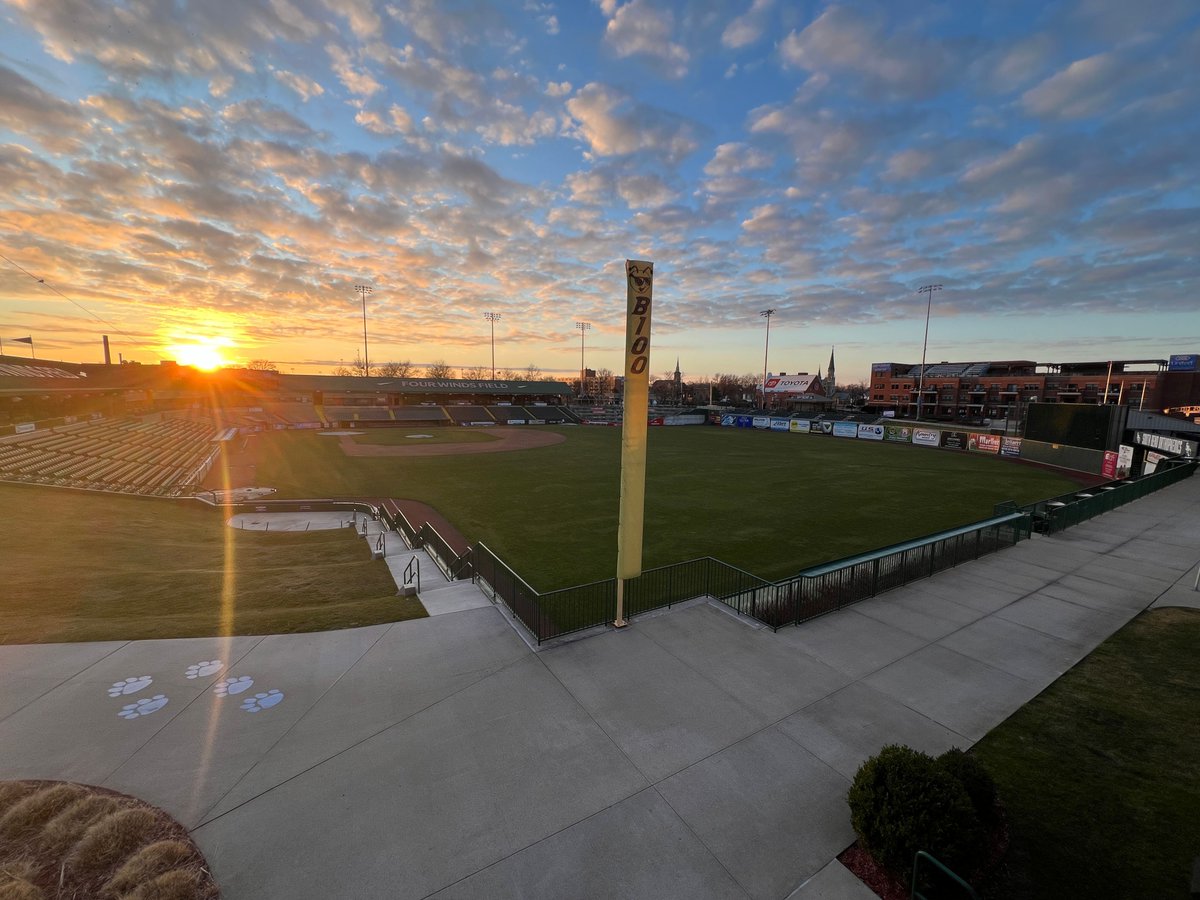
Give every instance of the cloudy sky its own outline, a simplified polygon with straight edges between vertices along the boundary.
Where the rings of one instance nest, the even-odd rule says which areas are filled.
[[[581,321],[588,321],[587,366],[621,369],[624,258],[652,259],[656,266],[653,372],[681,365],[687,375],[762,371],[765,308],[776,308],[770,335],[771,371],[816,371],[837,345],[839,381],[866,378],[871,361],[920,361],[925,309],[919,286],[939,282],[929,334],[929,359],[1031,358],[1046,361],[1155,357],[1200,350],[1200,6],[1192,0],[1117,0],[831,3],[776,0],[511,0],[0,0],[0,339],[33,336],[39,355],[98,361],[101,332],[127,357],[153,363],[194,342],[217,347],[227,359],[272,358],[285,371],[325,371],[361,348],[361,308],[354,284],[370,284],[371,359],[490,366],[487,312],[497,312],[496,365],[578,371]]]

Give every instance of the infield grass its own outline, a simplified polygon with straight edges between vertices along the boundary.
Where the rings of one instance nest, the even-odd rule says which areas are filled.
[[[1145,612],[1099,646],[1088,657],[980,741],[972,751],[995,777],[1010,819],[1012,841],[1008,862],[988,896],[1008,900],[1036,900],[1072,897],[1109,897],[1127,900],[1187,900],[1193,862],[1198,851],[1196,817],[1200,804],[1200,662],[1195,650],[1200,639],[1200,610],[1164,608]]]
[[[458,427],[439,427],[427,429],[406,427],[401,429],[390,428],[369,429],[355,435],[353,439],[356,443],[377,445],[410,446],[435,444],[480,443],[494,442],[498,438],[483,429],[476,430]],[[333,441],[332,437],[324,437],[328,441]]]
[[[648,568],[709,555],[765,578],[781,578],[813,565],[989,517],[996,501],[1013,500],[1023,503],[1061,494],[1078,485],[1061,475],[982,455],[837,438],[708,427],[650,429],[643,566]],[[279,497],[371,496],[416,499],[434,506],[470,540],[481,540],[536,588],[543,591],[611,577],[614,570],[619,493],[620,429],[555,427],[567,440],[553,446],[505,453],[434,457],[348,458],[332,439],[301,430],[260,434],[257,482],[277,489]]]
[[[173,502],[0,484],[0,542],[6,562],[0,586],[0,643],[149,639],[232,634],[266,634],[336,629],[425,616],[424,608],[414,599],[400,597],[385,562],[371,559],[367,544],[349,529],[277,534],[228,528],[220,511]]]

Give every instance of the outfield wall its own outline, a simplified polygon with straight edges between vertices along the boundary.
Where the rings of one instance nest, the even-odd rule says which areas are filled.
[[[749,428],[793,434],[814,434],[839,438],[910,444],[926,447],[1002,456],[1008,458],[1022,458],[1022,447],[1026,444],[1022,438],[997,435],[985,432],[946,429],[932,426],[918,426],[882,422],[866,423],[854,421],[831,421],[728,413],[721,415],[721,427]],[[1101,461],[1088,456],[1075,457],[1064,453],[1061,458],[1074,460],[1087,465],[1074,466],[1060,462],[1051,464],[1095,474],[1101,473]],[[1049,462],[1038,457],[1037,462]]]

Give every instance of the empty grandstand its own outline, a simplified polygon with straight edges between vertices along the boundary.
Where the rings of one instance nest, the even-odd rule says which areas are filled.
[[[0,441],[0,480],[168,497],[190,494],[199,485],[219,450],[218,431],[211,421],[179,417],[164,418],[156,416],[151,419],[130,418],[97,420],[53,430],[19,435]]]

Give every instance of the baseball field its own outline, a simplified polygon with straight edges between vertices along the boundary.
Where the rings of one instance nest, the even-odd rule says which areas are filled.
[[[808,566],[986,518],[1000,500],[1028,502],[1069,491],[1076,483],[1059,474],[984,455],[819,436],[712,427],[652,428],[649,438],[644,563],[647,568],[705,556],[715,557],[765,578],[781,578]],[[614,570],[619,490],[620,428],[540,427],[526,431],[558,442],[509,452],[462,452],[452,445],[437,450],[405,428],[337,438],[301,431],[270,432],[257,436],[257,483],[278,489],[278,497],[392,497],[420,500],[436,508],[470,541],[481,540],[536,588],[544,591],[610,577]],[[370,444],[371,455],[358,455],[360,444]],[[518,429],[490,429],[488,437]]]
[[[302,534],[269,534],[229,530],[220,512],[182,502],[0,484],[0,542],[7,562],[0,608],[0,642],[102,640],[318,630],[391,621],[425,614],[419,603],[398,598],[387,570],[348,530]],[[808,566],[988,517],[999,500],[1026,502],[1066,492],[1076,484],[1061,475],[991,457],[828,437],[699,427],[652,429],[649,440],[644,565],[648,568],[710,555],[766,578],[782,578]],[[247,439],[254,485],[277,488],[277,498],[389,497],[422,501],[433,507],[469,541],[483,541],[537,589],[545,591],[606,578],[614,573],[621,430],[614,428],[541,428],[533,429],[434,429],[432,438],[402,429],[339,437],[308,431],[267,432]]]

